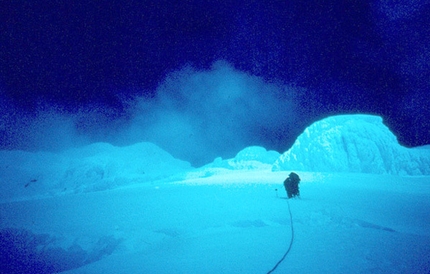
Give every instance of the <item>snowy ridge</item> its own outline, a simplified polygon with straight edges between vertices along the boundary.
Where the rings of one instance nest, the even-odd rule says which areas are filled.
[[[189,183],[193,181],[201,182],[200,178],[216,177],[220,175],[223,176],[226,174],[241,174],[241,176],[255,176],[255,174],[271,172],[272,165],[280,155],[277,151],[267,151],[264,147],[256,146],[251,146],[245,148],[236,154],[235,158],[227,159],[223,159],[220,157],[216,158],[213,162],[196,169],[171,177],[179,181],[180,180],[186,181]]]
[[[116,147],[106,143],[96,143],[85,147],[68,150],[61,153],[10,151],[0,151],[0,180],[2,188],[0,195],[0,200],[9,200],[17,198],[33,197],[41,195],[56,195],[62,193],[77,193],[109,189],[128,184],[147,182],[165,178],[174,174],[190,169],[191,165],[187,162],[176,159],[168,153],[152,143],[139,143],[125,147]]]
[[[345,172],[364,173],[410,175],[430,175],[430,154],[428,150],[418,148],[410,149],[400,146],[395,136],[382,122],[382,117],[367,115],[341,115],[327,118],[317,122],[308,127],[298,138],[290,150],[281,155],[272,167],[273,171],[287,170],[333,172]]]

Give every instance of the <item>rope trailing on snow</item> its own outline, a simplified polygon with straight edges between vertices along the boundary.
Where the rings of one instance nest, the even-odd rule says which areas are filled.
[[[294,239],[294,231],[293,224],[292,215],[289,202],[287,198],[288,209],[290,217],[291,234],[291,238],[288,249],[287,250],[283,256],[277,263],[267,274],[269,274],[275,271],[277,268],[282,262],[286,257],[289,252],[290,252]]]

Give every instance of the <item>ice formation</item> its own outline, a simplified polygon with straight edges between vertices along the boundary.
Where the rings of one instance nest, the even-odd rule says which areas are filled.
[[[273,171],[286,170],[330,172],[344,172],[407,175],[430,175],[430,150],[425,148],[417,148],[409,149],[399,145],[396,137],[383,123],[381,117],[369,115],[340,115],[327,118],[317,122],[308,127],[298,138],[290,149],[283,154],[277,159],[272,168]]]

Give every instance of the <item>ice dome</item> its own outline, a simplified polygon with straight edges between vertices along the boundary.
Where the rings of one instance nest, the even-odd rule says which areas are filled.
[[[419,175],[430,174],[430,150],[422,148],[409,149],[399,145],[396,137],[383,122],[381,116],[361,115],[342,115],[330,117],[314,123],[310,126],[300,135],[291,148],[277,159],[272,168],[273,171],[288,170],[330,172],[347,172],[410,175]]]

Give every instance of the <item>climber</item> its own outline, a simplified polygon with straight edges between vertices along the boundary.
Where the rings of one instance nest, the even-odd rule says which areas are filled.
[[[284,186],[287,193],[288,198],[298,197],[300,198],[299,184],[301,179],[300,178],[296,173],[292,172],[291,172],[284,182]]]

